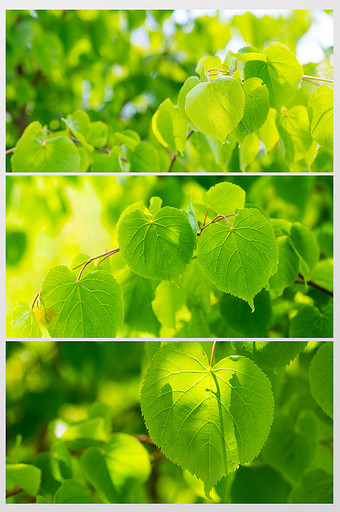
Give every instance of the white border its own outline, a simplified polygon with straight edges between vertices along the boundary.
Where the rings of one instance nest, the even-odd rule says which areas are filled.
[[[276,510],[290,511],[295,510],[303,511],[318,510],[326,511],[334,510],[338,503],[338,473],[339,451],[337,443],[339,428],[337,424],[337,401],[340,377],[338,372],[334,372],[334,421],[336,437],[334,445],[334,504],[330,505],[264,504],[242,505],[228,504],[184,505],[163,505],[151,504],[127,505],[123,504],[95,505],[4,505],[5,487],[5,469],[4,465],[5,443],[5,320],[5,202],[2,201],[2,216],[0,250],[1,258],[0,276],[3,284],[2,305],[0,316],[2,337],[2,358],[0,366],[1,376],[1,391],[0,400],[3,417],[1,424],[2,441],[0,450],[1,454],[0,477],[1,481],[0,502],[0,509],[16,511],[27,510],[61,509],[67,511],[96,510],[139,510],[145,512],[151,509],[159,511],[172,510],[190,512],[202,507],[206,510],[248,511]],[[326,8],[334,10],[334,27],[338,26],[337,2],[331,1],[324,5],[320,2],[315,0],[307,0],[276,2],[273,9],[273,2],[260,0],[255,4],[249,0],[242,0],[216,1],[211,4],[206,0],[161,2],[155,0],[144,2],[140,2],[125,0],[123,7],[121,3],[97,0],[95,7],[89,0],[66,2],[35,1],[28,7],[29,2],[23,1],[11,2],[4,0],[1,7],[1,42],[5,42],[5,9],[94,9],[169,9],[206,9],[208,4],[208,8],[213,9],[264,9],[268,10],[287,9],[319,9]],[[340,213],[340,207],[337,203],[337,197],[339,193],[338,178],[334,174],[334,225],[335,229],[334,242],[334,254],[338,254],[337,218]],[[339,140],[338,103],[338,63],[337,51],[335,51],[335,116],[334,137],[335,141]],[[1,69],[3,73],[3,78],[1,82],[3,113],[5,113],[5,45],[3,44],[1,55]],[[0,189],[1,197],[5,198],[5,156],[3,156],[3,167],[0,182]],[[5,123],[3,121],[0,127],[2,155],[5,155]],[[334,314],[334,342],[337,338],[339,320]],[[335,341],[334,346],[334,369],[338,359],[338,349]],[[339,47],[339,30],[335,30],[335,48]],[[335,291],[339,280],[339,273],[335,264]],[[172,173],[173,176],[189,176],[197,173]],[[334,170],[338,165],[338,150],[334,155]],[[334,305],[338,305],[335,292]],[[219,176],[224,174],[207,173]],[[281,339],[269,339],[274,342]],[[203,172],[196,174],[202,176]],[[243,173],[237,173],[238,177]],[[139,338],[138,341],[146,341]],[[284,175],[287,173],[278,173]]]

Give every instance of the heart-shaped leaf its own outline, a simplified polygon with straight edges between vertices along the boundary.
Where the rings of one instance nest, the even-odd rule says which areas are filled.
[[[47,275],[42,286],[40,298],[45,307],[51,308],[57,313],[52,323],[48,325],[48,331],[53,338],[72,338],[85,337],[94,338],[98,337],[109,338],[115,337],[122,322],[123,316],[123,309],[122,294],[120,286],[110,273],[105,271],[94,271],[87,274],[78,280],[76,275],[67,266],[58,266],[52,268]]]
[[[210,82],[204,82],[200,83],[191,89],[186,97],[185,106],[186,113],[190,120],[206,135],[216,138],[223,144],[228,134],[237,126],[243,115],[245,99],[243,89],[239,82],[235,79],[230,77],[221,76]]]
[[[146,278],[164,280],[171,280],[182,274],[191,259],[195,245],[195,237],[187,213],[171,207],[165,207],[158,210],[154,216],[145,209],[138,208],[121,217],[118,229],[118,241],[122,257],[135,273]]]
[[[211,367],[207,356],[199,343],[172,343],[164,346],[156,352],[147,371],[141,393],[142,412],[151,438],[169,459],[194,474],[204,482],[207,495],[222,477],[235,470],[239,465],[252,461],[259,453],[269,433],[273,415],[273,397],[270,382],[264,373],[250,360],[241,356],[226,357]]]
[[[225,219],[207,226],[200,235],[197,248],[198,261],[207,277],[221,290],[244,300],[254,309],[254,297],[267,283],[270,276],[275,272],[277,264],[277,246],[271,224],[259,210],[254,208],[246,208],[238,211],[234,217],[230,217],[231,227]]]

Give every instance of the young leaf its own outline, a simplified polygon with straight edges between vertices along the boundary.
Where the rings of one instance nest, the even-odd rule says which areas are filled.
[[[280,43],[273,43],[264,49],[264,57],[259,58],[259,54],[255,54],[255,60],[249,60],[250,54],[237,54],[238,58],[242,60],[247,60],[244,69],[244,75],[246,80],[252,77],[259,77],[267,86],[269,93],[270,106],[278,110],[280,110],[283,105],[287,105],[295,96],[303,74],[302,67],[292,52],[284,45]]]
[[[333,337],[333,307],[330,303],[325,309],[323,314],[319,309],[314,306],[305,306],[294,316],[291,322],[289,332],[289,336],[293,338],[329,338]]]
[[[293,284],[298,275],[299,267],[299,258],[291,243],[289,236],[284,235],[277,238],[278,254],[278,265],[277,272],[270,277],[269,281],[270,289],[275,290],[282,294],[283,290],[287,287]]]
[[[324,85],[322,85],[316,89],[310,97],[308,103],[308,112],[312,137],[321,145],[333,152],[333,89]]]
[[[12,172],[75,172],[79,170],[80,158],[78,151],[74,143],[68,137],[58,136],[48,139],[44,135],[42,127],[40,123],[35,120],[25,131],[15,147],[15,150],[11,159]]]
[[[312,231],[305,226],[297,222],[292,224],[290,232],[290,238],[293,246],[300,258],[300,270],[304,277],[308,280],[319,258],[319,248],[315,236]]]
[[[77,481],[72,479],[67,479],[63,483],[57,491],[54,497],[54,504],[87,504],[94,503],[93,497],[90,491]]]
[[[31,496],[36,496],[38,492],[40,486],[41,476],[41,470],[33,465],[25,464],[6,464],[6,490],[10,490],[16,487],[20,487],[22,489]]]
[[[159,172],[160,168],[159,157],[157,151],[152,144],[146,142],[142,142],[137,144],[135,148],[130,157],[130,172]]]
[[[250,360],[241,356],[226,357],[210,367],[208,358],[199,343],[171,343],[158,350],[154,356],[147,370],[141,393],[142,412],[151,437],[169,459],[194,474],[204,482],[207,495],[222,477],[235,470],[240,465],[251,461],[258,455],[268,435],[273,416],[273,399],[270,382],[263,372]]]
[[[118,228],[118,241],[122,257],[135,273],[148,279],[171,280],[179,276],[184,271],[192,256],[195,244],[195,236],[192,230],[187,214],[175,208],[167,207],[162,208],[153,216],[141,209],[134,210],[121,218]]]
[[[180,152],[183,156],[183,153],[185,146],[187,134],[187,122],[178,106],[173,104],[171,100],[168,97],[159,107],[152,119],[152,129],[156,137],[164,147],[169,147],[174,152]]]
[[[291,341],[287,342],[275,341],[277,342],[267,341],[248,341],[246,342],[234,342],[233,345],[237,353],[251,358],[257,364],[261,367],[271,369],[279,369],[284,367],[290,363],[297,355],[303,351],[307,344],[307,342],[297,342]]]
[[[309,469],[304,473],[299,481],[290,494],[289,499],[289,503],[296,503],[307,504],[305,503],[318,504],[326,503],[333,504],[333,476],[321,469],[313,468],[314,469]]]
[[[34,308],[34,315],[39,324],[45,327],[49,325],[54,319],[56,315],[54,309],[45,307],[46,306],[42,305]]]
[[[266,85],[258,77],[254,77],[247,80],[243,83],[243,87],[245,99],[244,114],[241,120],[232,133],[236,137],[239,142],[242,142],[247,135],[252,133],[260,128],[266,120],[269,110],[269,94]]]
[[[333,419],[333,342],[326,342],[318,349],[310,365],[309,373],[309,377],[311,392],[318,405]]]
[[[289,163],[295,162],[303,158],[309,149],[312,143],[312,139],[310,135],[310,129],[307,108],[301,105],[296,105],[289,110],[283,109],[281,111],[278,115],[276,120],[279,133],[285,149],[285,153],[288,164]]]
[[[123,316],[123,310],[122,295],[120,286],[110,273],[103,271],[93,271],[78,280],[76,274],[64,266],[58,266],[52,268],[47,275],[42,286],[41,299],[44,305],[54,309],[56,313],[55,320],[47,327],[51,337],[62,338],[93,337],[111,338],[115,337],[122,322]]]
[[[184,83],[179,92],[178,97],[178,105],[188,124],[188,127],[193,130],[196,131],[198,130],[188,117],[185,110],[185,105],[186,97],[190,90],[194,88],[195,86],[199,84],[200,80],[197,76],[190,76]]]
[[[91,447],[81,456],[81,463],[85,473],[86,478],[97,491],[104,503],[120,503],[125,501],[127,492],[135,485],[146,481],[150,474],[151,470],[150,458],[148,452],[141,443],[137,439],[130,435],[122,433],[114,433],[108,444],[101,448]]]
[[[200,83],[190,90],[186,97],[185,107],[186,113],[191,121],[206,135],[217,138],[223,145],[227,136],[237,125],[243,116],[245,99],[242,87],[238,81],[231,77],[220,76],[211,82],[204,82]]]
[[[12,313],[12,328],[14,332],[18,337],[29,338],[39,338],[42,334],[36,319],[33,312],[29,306],[24,302],[20,301],[15,308]]]
[[[221,290],[236,296],[248,302],[252,310],[254,310],[254,297],[267,283],[270,276],[275,272],[277,264],[277,246],[272,227],[269,222],[259,210],[254,208],[247,208],[237,212],[236,216],[230,218],[231,228],[226,220],[211,224],[200,235],[197,248],[198,261],[207,277]]]
[[[222,182],[210,187],[207,191],[202,194],[202,200],[207,207],[217,214],[222,214],[233,213],[236,209],[240,209],[244,208],[246,193],[240,186],[227,182]]]
[[[296,422],[288,415],[282,413],[275,418],[272,427],[268,440],[262,452],[262,456],[269,464],[282,473],[289,482],[294,485],[304,471],[309,467],[313,460],[316,451],[318,439],[318,426],[317,419],[314,413],[310,410],[306,410],[301,412]]]

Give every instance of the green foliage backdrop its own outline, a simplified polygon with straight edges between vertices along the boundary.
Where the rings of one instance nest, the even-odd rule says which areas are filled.
[[[246,12],[237,14],[213,11],[201,16],[195,11],[186,11],[182,22],[178,13],[166,10],[152,11],[60,11],[56,10],[22,11],[7,11],[6,25],[7,47],[7,170],[17,172],[73,172],[77,171],[146,172],[307,171],[333,172],[333,92],[332,47],[318,47],[322,56],[318,62],[299,63],[296,54],[298,45],[308,33],[320,30],[317,21],[318,16],[332,17],[332,12],[299,10],[267,14]]]
[[[333,433],[332,428],[333,342],[216,342],[147,342],[23,342],[7,342],[7,503],[333,503]]]
[[[166,338],[229,338],[256,337],[331,338],[333,330],[333,265],[332,178],[311,176],[241,176],[237,178],[155,176],[19,177],[7,176],[7,336],[13,338],[49,336],[63,338],[161,337]]]

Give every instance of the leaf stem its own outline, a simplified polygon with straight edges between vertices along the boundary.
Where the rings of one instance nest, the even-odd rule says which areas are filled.
[[[216,339],[213,343],[212,348],[210,360],[210,369],[213,365],[213,358],[216,345]]]
[[[334,81],[333,79],[329,79],[320,77],[305,75],[303,75],[302,80],[314,80],[327,82],[334,83]]]
[[[33,310],[34,307],[37,300],[39,300],[42,289],[40,289],[40,290],[35,297],[32,304],[31,309]]]
[[[120,251],[119,247],[105,252],[99,255],[92,257],[81,263],[72,268],[73,271],[81,266],[83,266],[82,267],[78,275],[77,281],[81,279],[80,278],[84,270],[89,263],[97,259],[102,258],[98,264],[100,264],[103,260],[112,255]]]
[[[172,170],[174,164],[177,158],[178,154],[179,153],[174,153],[171,159],[171,161],[167,172],[170,173]],[[190,129],[186,137],[186,140],[188,140],[193,133],[195,131],[191,130]]]
[[[229,217],[237,215],[234,213],[226,215],[218,214],[211,220],[211,221],[206,224],[203,225],[201,229],[197,232],[197,236],[200,236],[203,230],[207,227],[213,223],[215,223],[220,221],[223,219],[225,219],[232,228],[232,226],[228,218]],[[206,221],[206,218],[205,219]]]
[[[5,153],[6,155],[11,153],[15,151],[15,147],[12,148],[5,151]]]
[[[333,292],[319,285],[313,281],[310,281],[312,280],[306,282],[302,275],[303,274],[298,274],[301,279],[297,279],[294,283],[297,284],[306,284],[317,289],[322,292],[330,296],[331,297],[333,297]]]
[[[13,496],[21,492],[22,490],[23,489],[18,486],[12,489],[7,491],[6,494],[6,498]]]

